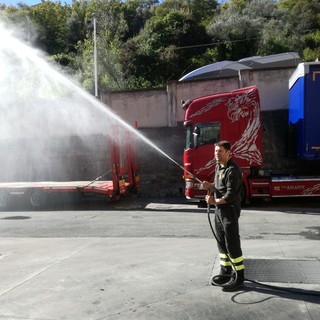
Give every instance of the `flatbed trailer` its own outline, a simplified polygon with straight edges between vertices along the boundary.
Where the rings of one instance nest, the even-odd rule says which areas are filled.
[[[114,186],[112,181],[97,181],[93,182],[89,181],[68,181],[64,182],[46,181],[39,182],[22,182],[0,183],[0,207],[3,209],[10,207],[13,201],[17,201],[22,200],[33,208],[44,208],[48,202],[48,197],[56,194],[83,195],[101,195],[113,200],[119,200],[114,196],[116,195]],[[119,196],[127,194],[130,186],[130,183],[124,181],[120,183]]]
[[[135,160],[133,141],[128,133],[121,139],[117,136],[109,139],[110,151],[111,170],[92,181],[48,181],[16,182],[0,182],[0,210],[5,210],[9,208],[16,202],[22,202],[24,207],[35,209],[40,209],[44,208],[48,205],[50,197],[57,195],[73,195],[77,196],[96,195],[103,196],[112,201],[120,200],[121,196],[125,196],[137,191],[140,182],[139,173],[139,168]],[[112,180],[101,180],[110,172],[112,176]]]

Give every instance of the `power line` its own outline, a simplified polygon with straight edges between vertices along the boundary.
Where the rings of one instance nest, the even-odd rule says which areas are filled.
[[[185,49],[201,47],[211,46],[216,45],[221,45],[225,43],[225,42],[232,43],[242,42],[250,40],[254,40],[261,39],[261,37],[256,37],[254,38],[250,38],[235,40],[227,40],[216,42],[204,44],[188,46],[179,47],[175,48],[176,50]]]
[[[251,38],[242,39],[234,40],[227,40],[227,39],[216,42],[209,43],[189,46],[176,47],[175,50],[191,49],[192,48],[205,47],[217,45],[221,45],[226,43],[234,43],[243,42],[251,40],[258,40],[263,38],[261,37],[255,37]],[[305,34],[309,33],[320,29],[314,28],[312,29],[301,30],[301,33],[299,34]]]

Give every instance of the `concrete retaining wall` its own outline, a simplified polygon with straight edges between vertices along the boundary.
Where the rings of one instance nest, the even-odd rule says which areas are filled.
[[[266,111],[284,109],[288,109],[288,80],[296,68],[283,68],[285,69],[251,70],[242,70],[237,77],[232,77],[209,80],[182,82],[170,81],[166,88],[115,92],[110,92],[106,94],[102,94],[101,100],[118,115],[131,125],[137,122],[140,128],[176,127],[179,122],[183,122],[184,117],[184,113],[181,107],[181,100],[192,99],[206,95],[234,90],[243,87],[254,85],[258,87],[260,95],[262,111]]]

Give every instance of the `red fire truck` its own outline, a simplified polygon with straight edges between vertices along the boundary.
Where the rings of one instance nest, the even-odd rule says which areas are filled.
[[[26,182],[0,182],[0,210],[5,210],[11,208],[13,204],[21,203],[24,208],[39,209],[43,209],[49,204],[51,199],[55,199],[60,195],[80,196],[99,195],[111,200],[118,200],[123,196],[136,192],[139,185],[139,168],[135,160],[134,145],[133,140],[129,132],[121,133],[114,132],[113,136],[109,138],[109,146],[111,170],[92,181],[48,181]],[[108,174],[111,174],[112,180],[105,179]]]
[[[232,145],[232,155],[243,171],[243,199],[246,203],[255,198],[300,197],[320,196],[320,171],[308,176],[299,174],[312,162],[317,162],[319,169],[319,151],[320,139],[314,139],[314,134],[320,135],[318,130],[310,135],[310,140],[305,134],[303,138],[300,133],[295,132],[299,143],[304,139],[304,144],[308,146],[305,153],[301,157],[301,161],[280,170],[273,170],[272,166],[264,161],[263,145],[272,143],[272,141],[263,141],[263,126],[261,116],[259,94],[256,85],[229,92],[201,97],[182,104],[185,111],[184,124],[186,131],[186,144],[184,154],[184,177],[186,185],[185,194],[187,198],[203,200],[207,190],[202,189],[200,181],[206,180],[213,181],[215,165],[214,154],[214,143],[220,140],[228,140]],[[295,123],[290,122],[290,128],[299,129],[302,125],[298,123],[302,119],[298,118]],[[320,118],[319,107],[317,113],[310,113],[309,117],[316,117],[317,122]]]

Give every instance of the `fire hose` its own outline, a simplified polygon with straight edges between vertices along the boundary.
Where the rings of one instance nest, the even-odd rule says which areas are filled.
[[[250,282],[260,286],[275,290],[283,291],[285,292],[305,295],[314,296],[320,296],[320,292],[318,291],[307,290],[303,290],[296,288],[288,288],[271,285],[266,284],[244,277],[244,281]],[[213,235],[217,242],[219,243],[219,239],[217,237],[212,224],[211,219],[211,208],[209,204],[207,204],[207,212],[209,225]],[[204,182],[201,180],[174,160],[172,158],[168,157],[169,159],[181,169],[187,173],[193,178],[201,184]],[[230,275],[225,275],[225,277],[228,277],[233,278],[232,284],[236,282],[238,278],[235,266],[231,259],[229,254],[227,252],[226,254],[231,264],[233,271],[234,269],[234,274]],[[214,279],[219,276],[216,276],[211,279],[214,281]],[[232,285],[229,281],[228,286]],[[218,285],[222,287],[225,285],[221,284],[223,285]],[[220,274],[219,277],[221,276]]]
[[[260,286],[275,290],[298,294],[313,296],[320,296],[320,292],[318,291],[307,290],[303,290],[296,288],[288,288],[277,286],[265,284],[255,280],[249,279],[245,277],[244,276],[244,281],[250,282]],[[218,239],[211,221],[211,207],[209,203],[207,206],[207,213],[209,225],[213,235],[217,242],[219,243],[219,239]],[[231,264],[233,271],[234,269],[234,274],[230,275],[223,275],[223,277],[229,278],[233,278],[232,284],[236,282],[238,278],[235,266],[230,257],[228,253],[226,253],[227,256]],[[214,280],[218,277],[221,277],[221,275],[217,275],[212,278],[212,285],[217,286],[223,287],[226,285],[222,284],[220,285],[214,284]],[[230,281],[227,286],[231,285]]]

